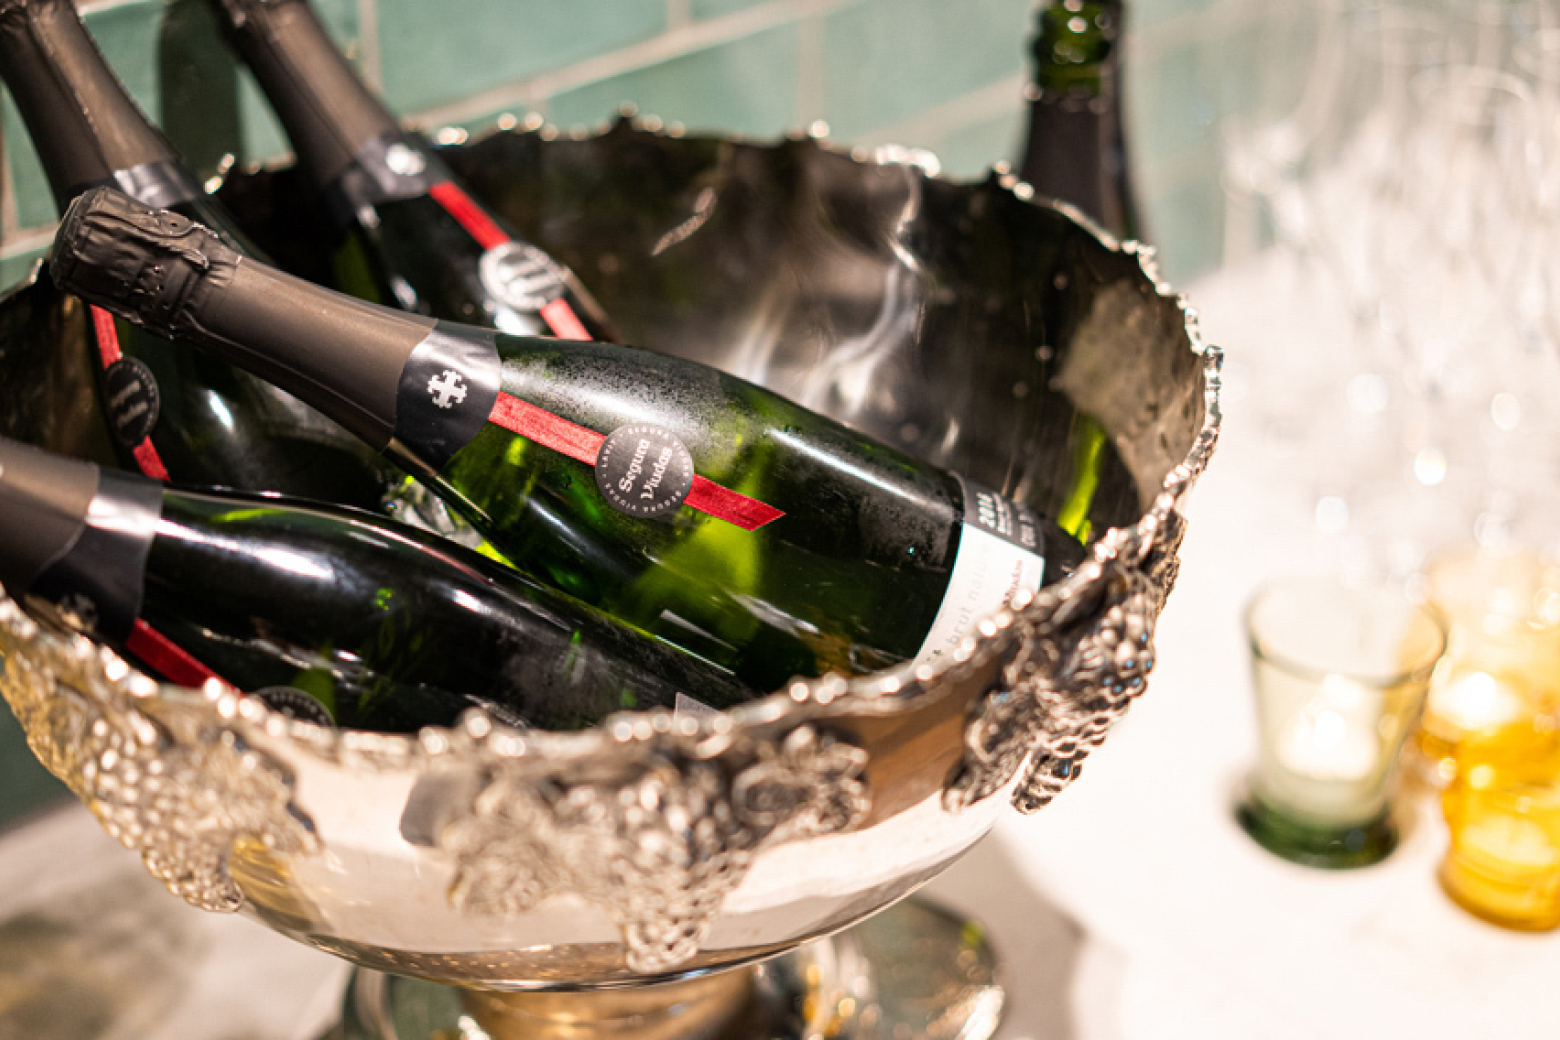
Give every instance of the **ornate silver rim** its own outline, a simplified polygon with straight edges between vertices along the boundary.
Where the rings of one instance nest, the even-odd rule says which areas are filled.
[[[1194,310],[1159,277],[1152,248],[1115,239],[1070,205],[1048,202],[1095,236],[1109,250],[1132,258],[1156,293],[1179,309],[1191,350],[1202,362],[1204,416],[1185,458],[1169,471],[1145,514],[1132,525],[1108,530],[1069,577],[988,617],[943,661],[848,680],[838,674],[800,682],[724,713],[626,712],[579,733],[520,732],[473,708],[457,726],[404,735],[332,730],[270,712],[259,700],[213,684],[201,690],[159,685],[89,640],[44,629],[0,593],[0,684],[38,756],[170,890],[202,909],[233,912],[246,904],[226,865],[235,841],[254,842],[280,853],[316,851],[323,841],[294,797],[294,770],[312,760],[353,770],[431,772],[456,764],[478,769],[478,787],[444,820],[437,844],[458,868],[449,902],[469,914],[512,916],[559,892],[578,891],[605,905],[619,922],[629,966],[646,974],[672,971],[697,954],[723,902],[760,852],[792,840],[855,830],[869,815],[868,753],[829,725],[834,718],[897,715],[959,690],[972,696],[963,734],[962,759],[942,784],[942,808],[952,814],[1011,786],[1015,807],[1032,813],[1076,779],[1084,759],[1143,690],[1154,663],[1153,625],[1177,574],[1182,502],[1211,459],[1219,435],[1221,351],[1203,341]],[[595,843],[616,875],[597,877],[591,856],[549,856],[549,848],[513,838],[532,833]],[[999,170],[996,185],[1024,203],[1034,201],[1030,186]],[[914,153],[879,149],[879,161],[904,162]]]

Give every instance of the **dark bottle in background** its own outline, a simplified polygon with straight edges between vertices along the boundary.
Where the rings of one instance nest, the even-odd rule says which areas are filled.
[[[407,478],[324,416],[278,388],[215,357],[165,340],[92,306],[87,317],[101,404],[122,465],[152,477],[184,484],[277,492],[374,508]],[[60,209],[87,188],[109,183],[150,205],[176,210],[212,228],[233,248],[252,252],[219,202],[209,197],[169,143],[143,115],[103,59],[69,0],[11,0],[0,5],[0,71],[27,125]]]
[[[71,291],[275,378],[396,458],[454,506],[516,569],[727,669],[753,688],[776,689],[796,675],[869,672],[907,660],[924,661],[956,645],[969,626],[1002,607],[1020,588],[1036,589],[1070,571],[1083,548],[1050,520],[750,384],[696,363],[628,347],[515,336],[408,315],[331,292],[243,257],[186,220],[149,210],[116,192],[100,189],[76,201],[54,246],[52,272]]]
[[[320,191],[334,228],[336,287],[362,298],[443,319],[501,329],[510,333],[599,341],[617,338],[604,312],[574,275],[533,244],[517,239],[501,220],[470,196],[422,136],[402,130],[394,116],[358,77],[305,0],[210,0],[233,44],[265,92],[295,148],[301,173]]]
[[[580,729],[618,710],[678,706],[679,694],[712,708],[728,708],[754,695],[726,673],[565,597],[530,583],[479,554],[368,513],[239,494],[171,490],[144,478],[62,458],[0,438],[0,583],[24,605],[113,644],[158,678],[194,687],[214,679],[253,694],[283,711],[327,725],[397,731],[452,724],[467,707],[482,706],[502,721],[548,729]]]
[[[1072,203],[1111,233],[1123,239],[1139,239],[1146,236],[1133,188],[1124,133],[1121,46],[1125,5],[1119,0],[1043,0],[1036,16],[1036,32],[1032,52],[1035,63],[1033,82],[1025,89],[1030,108],[1028,130],[1018,174],[1040,194]]]

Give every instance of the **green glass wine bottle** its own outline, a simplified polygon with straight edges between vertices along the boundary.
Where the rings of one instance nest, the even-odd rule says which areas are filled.
[[[566,597],[523,580],[511,570],[434,536],[364,512],[233,493],[177,491],[136,475],[107,470],[0,439],[0,584],[27,607],[108,641],[160,679],[197,686],[214,679],[252,693],[289,714],[346,727],[398,731],[454,722],[465,708],[481,706],[503,721],[550,730],[591,725],[616,710],[679,706],[679,696],[713,708],[728,708],[755,695],[728,674]]]
[[[406,478],[335,424],[288,393],[220,359],[170,343],[93,307],[88,318],[100,400],[123,466],[159,479],[194,485],[272,491],[374,508]],[[32,137],[61,210],[82,190],[110,183],[149,204],[174,209],[214,229],[231,248],[250,250],[219,203],[207,195],[164,137],[147,121],[102,58],[70,0],[6,0],[0,4],[0,70]]]
[[[1022,587],[1037,588],[1078,562],[1082,547],[1052,523],[961,478],[910,458],[752,384],[692,362],[622,346],[514,336],[409,315],[322,289],[238,254],[201,227],[105,188],[80,197],[64,221],[50,257],[59,284],[150,329],[207,348],[286,386],[401,462],[458,509],[515,568],[730,670],[750,686],[775,689],[797,674],[869,671],[942,653]]]
[[[1030,106],[1029,124],[1018,175],[1040,194],[1072,203],[1110,232],[1124,239],[1141,238],[1144,233],[1131,181],[1122,114],[1121,45],[1124,11],[1123,0],[1043,0],[1037,14],[1037,33],[1034,41],[1035,79],[1026,91]]]
[[[334,259],[338,287],[356,296],[442,319],[497,328],[511,333],[606,341],[618,339],[604,311],[575,276],[534,244],[522,240],[467,192],[422,136],[405,131],[347,63],[306,0],[211,0],[231,40],[266,94],[296,149],[299,167],[319,192],[338,232]]]

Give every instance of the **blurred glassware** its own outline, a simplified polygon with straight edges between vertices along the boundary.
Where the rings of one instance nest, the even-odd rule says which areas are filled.
[[[1335,306],[1349,321],[1348,333],[1314,336],[1304,350],[1269,351],[1256,359],[1249,374],[1263,449],[1275,458],[1329,565],[1397,582],[1412,577],[1438,547],[1474,539],[1492,545],[1517,536],[1544,544],[1559,540],[1548,520],[1560,506],[1560,266],[1545,260],[1560,254],[1560,4],[1553,0],[1318,0],[1284,3],[1236,5],[1236,26],[1218,37],[1224,176],[1233,209],[1256,197],[1267,207],[1278,252],[1298,258],[1297,307]]]
[[[1334,277],[1349,312],[1370,331],[1378,320],[1382,295],[1380,250],[1400,213],[1403,186],[1402,139],[1414,106],[1410,83],[1421,73],[1454,63],[1459,49],[1442,15],[1406,4],[1366,5],[1330,0],[1324,6],[1324,49],[1332,66],[1331,87],[1298,176],[1306,247]]]
[[[1440,803],[1452,837],[1439,873],[1442,886],[1455,902],[1480,918],[1505,927],[1528,931],[1543,931],[1560,927],[1560,747],[1553,730],[1541,734],[1530,729],[1499,733],[1467,741],[1457,749],[1457,778],[1443,791]]]
[[[1270,234],[1280,247],[1299,248],[1301,237],[1295,193],[1299,164],[1306,153],[1335,82],[1337,49],[1326,46],[1324,23],[1315,0],[1238,0],[1224,8],[1224,23],[1214,38],[1209,88],[1220,114],[1221,180],[1227,198],[1225,262],[1250,255]]]
[[[1259,729],[1259,753],[1247,795],[1236,811],[1240,823],[1260,845],[1289,860],[1312,866],[1339,868],[1363,866],[1382,860],[1399,839],[1390,806],[1398,755],[1420,711],[1433,667],[1445,648],[1445,628],[1436,613],[1384,587],[1349,585],[1333,577],[1307,575],[1272,579],[1259,590],[1246,611],[1245,622],[1251,652]]]
[[[1446,552],[1433,561],[1426,574],[1427,601],[1444,616],[1449,626],[1448,648],[1432,679],[1416,742],[1437,783],[1446,784],[1458,774],[1457,754],[1463,743],[1524,739],[1524,733],[1555,734],[1560,706],[1560,563],[1533,550],[1515,546],[1492,550],[1473,545]]]

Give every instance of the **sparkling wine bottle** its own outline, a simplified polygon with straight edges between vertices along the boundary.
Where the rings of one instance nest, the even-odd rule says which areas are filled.
[[[123,466],[159,479],[187,484],[279,492],[372,508],[406,478],[335,424],[284,391],[213,356],[169,343],[93,306],[89,315],[89,336],[95,355],[99,396]],[[146,119],[103,60],[69,0],[5,0],[0,3],[0,71],[30,131],[56,199],[62,209],[83,189],[111,183],[146,203],[179,211],[214,229],[230,247],[249,250],[230,218],[181,163],[174,149]]]
[[[727,708],[754,695],[728,674],[559,594],[526,582],[507,568],[434,536],[367,513],[232,493],[179,492],[139,476],[99,468],[0,439],[0,584],[29,608],[105,639],[161,679],[192,686],[215,679],[253,693],[285,712],[329,725],[399,731],[453,722],[464,709],[477,705],[512,723],[550,729],[581,728],[617,710],[679,705],[679,695],[710,707]]]
[[[510,333],[550,335],[571,339],[616,340],[607,316],[576,277],[535,245],[516,238],[503,222],[470,196],[421,135],[406,132],[353,71],[305,0],[211,0],[237,49],[270,100],[296,150],[300,168],[321,193],[340,235],[334,259],[338,286],[353,295],[443,319],[497,328]]]
[[[1043,0],[1037,15],[1037,33],[1033,47],[1035,79],[1026,91],[1030,106],[1030,121],[1019,175],[1040,194],[1070,202],[1120,238],[1141,238],[1143,231],[1131,183],[1123,130],[1121,76],[1121,38],[1124,4],[1119,0]]]
[[[161,334],[189,340],[285,385],[412,470],[464,515],[514,567],[725,668],[753,687],[776,688],[797,674],[870,671],[908,659],[926,660],[957,644],[970,624],[997,610],[1020,588],[1037,588],[1077,563],[1082,547],[1052,523],[965,480],[912,459],[751,384],[692,362],[615,345],[520,337],[408,315],[330,292],[241,256],[207,231],[174,214],[154,211],[110,189],[98,189],[75,202],[54,245],[50,268],[60,284]]]

